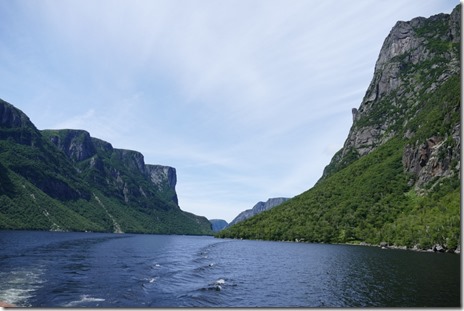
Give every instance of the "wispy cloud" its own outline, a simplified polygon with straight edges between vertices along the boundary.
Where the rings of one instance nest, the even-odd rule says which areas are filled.
[[[201,215],[232,220],[238,213],[271,196],[293,196],[309,188],[319,177],[334,152],[341,147],[351,125],[351,108],[358,107],[371,79],[375,62],[384,39],[397,20],[407,20],[420,15],[426,16],[451,10],[459,2],[449,0],[377,1],[253,0],[249,1],[183,0],[99,0],[54,0],[34,1],[19,0],[0,2],[0,39],[0,87],[1,95],[27,113],[39,128],[84,128],[96,137],[108,140],[116,147],[139,150],[144,153],[146,162],[175,166],[179,176],[178,192],[182,208]]]

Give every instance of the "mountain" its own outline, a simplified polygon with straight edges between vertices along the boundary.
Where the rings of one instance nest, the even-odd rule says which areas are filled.
[[[9,103],[0,100],[0,229],[64,230],[83,231],[156,233],[165,234],[211,234],[210,224],[207,219],[182,211],[179,206],[175,189],[176,181],[176,169],[166,166],[145,164],[143,155],[137,151],[117,149],[107,142],[90,136],[88,132],[81,130],[47,130],[39,131],[24,113]]]
[[[279,205],[283,203],[288,200],[290,199],[287,198],[271,198],[264,202],[260,201],[251,209],[246,210],[242,212],[235,218],[233,220],[229,225],[230,226],[234,225],[245,220],[265,211],[266,211]]]
[[[212,225],[213,232],[218,232],[228,227],[245,220],[270,209],[281,204],[290,199],[286,198],[271,198],[264,202],[260,201],[251,209],[246,210],[242,212],[236,217],[233,220],[229,225],[225,220],[219,219],[213,219],[209,220]]]
[[[219,219],[211,219],[209,220],[210,222],[212,227],[212,231],[214,232],[218,232],[222,230],[228,226],[228,224],[225,220]]]
[[[376,63],[373,78],[359,107],[352,110],[354,121],[342,149],[335,154],[314,187],[277,207],[217,233],[218,237],[279,240],[300,240],[331,243],[361,243],[403,246],[422,249],[441,248],[452,251],[460,246],[460,185],[461,133],[460,77],[461,8],[459,4],[451,14],[439,14],[428,18],[418,17],[408,22],[398,21],[385,40]]]

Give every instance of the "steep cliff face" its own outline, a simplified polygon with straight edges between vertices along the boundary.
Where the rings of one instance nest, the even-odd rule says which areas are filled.
[[[34,145],[40,142],[40,134],[36,127],[32,123],[26,115],[20,110],[6,102],[0,99],[0,127],[3,129],[0,133],[0,139],[9,139],[14,141],[17,143],[27,145]]]
[[[157,165],[146,165],[146,172],[155,187],[161,192],[165,192],[170,199],[178,205],[178,198],[176,193],[175,188],[177,181],[177,177],[175,168],[167,166]]]
[[[461,6],[457,5],[451,14],[440,14],[427,18],[420,17],[407,22],[397,22],[382,46],[375,68],[373,78],[359,107],[352,109],[353,123],[342,149],[337,152],[314,187],[265,213],[262,213],[219,232],[216,236],[240,238],[309,241],[313,242],[360,243],[403,246],[415,249],[443,250],[460,252],[460,222],[461,92],[460,61],[461,23]]]
[[[281,198],[271,198],[264,202],[261,201],[252,207],[254,208],[241,212],[235,219],[234,217],[233,221],[228,225],[231,226],[238,223],[250,218],[254,216],[277,206],[280,205],[286,201],[290,199],[289,198],[285,198],[279,197]]]
[[[42,134],[69,158],[73,161],[81,174],[90,183],[105,189],[112,189],[117,196],[124,198],[124,202],[128,203],[132,200],[138,202],[143,201],[154,195],[172,202],[177,206],[178,202],[175,186],[177,181],[175,168],[166,166],[145,164],[144,157],[140,152],[130,150],[113,148],[111,144],[102,140],[92,137],[85,130],[43,130]]]
[[[96,151],[92,143],[90,135],[88,132],[79,130],[63,130],[62,133],[64,135],[58,135],[58,133],[50,138],[50,141],[55,145],[68,156],[71,160],[75,162],[79,162],[89,158],[94,155]]]
[[[0,107],[0,125],[5,128],[19,128],[32,125],[28,117],[18,109],[2,100],[2,104]]]
[[[25,114],[6,102],[0,101],[0,200],[0,229],[83,230],[121,232],[171,233],[188,234],[211,234],[210,224],[207,219],[182,211],[179,207],[175,189],[176,181],[176,171],[172,167],[145,164],[143,156],[140,152],[113,148],[110,143],[92,137],[85,130],[50,130],[38,131]]]
[[[460,159],[460,118],[456,118],[461,106],[451,102],[446,104],[444,108],[449,110],[445,117],[446,129],[439,132],[429,131],[431,136],[424,137],[420,128],[429,124],[419,124],[414,120],[424,108],[424,98],[431,96],[436,90],[460,74],[460,18],[461,10],[459,5],[450,15],[440,14],[428,18],[418,17],[408,22],[398,21],[385,40],[375,66],[374,76],[358,109],[353,108],[353,125],[342,149],[333,158],[330,164],[324,171],[323,178],[345,167],[357,159],[368,154],[394,137],[400,136],[411,141],[404,151],[404,160],[405,170],[415,174],[418,188],[436,176],[447,176],[459,173],[459,166],[449,166]]]

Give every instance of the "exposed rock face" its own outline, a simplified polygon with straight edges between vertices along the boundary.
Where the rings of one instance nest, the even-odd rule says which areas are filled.
[[[146,172],[152,182],[154,186],[156,186],[159,191],[171,191],[172,193],[171,199],[178,205],[178,199],[177,195],[175,191],[175,187],[177,182],[177,177],[175,168],[167,166],[157,165],[145,165]]]
[[[112,152],[113,150],[113,146],[109,143],[105,141],[101,140],[97,138],[91,137],[92,143],[94,147],[97,152],[104,152],[102,153]]]
[[[26,117],[25,119],[25,115],[19,111],[19,110],[3,101],[3,103],[0,107],[0,125],[7,128],[20,127],[26,122],[30,122]]]
[[[231,226],[245,220],[265,211],[282,204],[283,203],[288,200],[289,200],[289,198],[285,198],[279,197],[281,198],[271,198],[264,202],[261,201],[256,204],[253,208],[240,213],[229,225],[230,226]]]
[[[166,184],[170,188],[174,190],[177,182],[176,172],[175,168],[167,166],[155,165],[146,165],[147,172],[149,175],[153,184],[159,187]]]
[[[113,148],[110,143],[91,137],[88,132],[81,130],[49,130],[39,131],[24,113],[10,104],[0,100],[0,229],[56,230],[157,233],[168,234],[212,234],[211,225],[208,219],[180,210],[175,189],[176,181],[176,170],[172,167],[156,165],[146,165],[143,156],[140,152]]]
[[[138,197],[149,198],[149,190],[159,193],[173,202],[178,206],[178,199],[175,190],[176,180],[176,170],[170,166],[152,165],[145,164],[143,154],[137,151],[113,148],[111,144],[102,140],[91,137],[89,133],[83,130],[46,130],[41,132],[71,160],[78,165],[78,168],[82,173],[93,169],[99,173],[96,175],[92,175],[92,181],[97,182],[103,177],[106,179],[105,186],[109,185],[119,193],[126,203],[130,202],[131,198]],[[138,175],[152,184],[151,190],[141,185],[134,186],[131,182],[134,174]],[[118,165],[107,164],[111,162]]]
[[[145,174],[145,167],[144,156],[139,152],[130,150],[120,149],[114,149],[113,151],[113,155],[119,159],[124,165],[126,167],[130,169],[130,170],[137,171],[142,174]]]
[[[0,99],[0,127],[6,129],[0,133],[0,139],[11,139],[20,144],[27,145],[35,145],[39,144],[40,138],[39,132],[29,119],[23,112],[12,105]]]
[[[460,14],[462,5],[458,5],[450,15],[441,14],[427,18],[416,18],[409,22],[398,22],[386,39],[376,65],[374,76],[359,108],[352,110],[354,121],[343,148],[335,154],[322,177],[314,187],[278,207],[225,229],[215,235],[219,237],[334,243],[359,243],[392,248],[455,252],[460,252],[461,236],[461,218],[460,141],[461,119]]]
[[[408,144],[405,149],[403,155],[403,166],[405,170],[413,175],[414,179],[411,178],[410,185],[415,185],[416,190],[420,189],[435,178],[440,177],[449,177],[455,175],[459,176],[460,170],[461,147],[460,138],[460,131],[461,127],[458,123],[454,128],[451,136],[445,141],[443,137],[435,136],[431,137],[421,144],[418,140],[413,144]]]
[[[398,21],[385,40],[376,63],[375,68],[374,78],[371,83],[359,110],[363,113],[368,112],[372,107],[373,102],[395,91],[399,91],[399,95],[404,95],[408,96],[407,90],[404,88],[405,82],[411,82],[410,77],[402,77],[400,73],[406,69],[406,67],[419,64],[432,59],[437,56],[436,52],[432,51],[431,45],[438,41],[443,42],[451,42],[456,43],[460,42],[460,7],[458,6],[450,15],[444,14],[440,14],[430,17],[429,19],[421,17],[415,18],[408,22]],[[448,76],[459,71],[460,67],[459,55],[458,51],[451,49],[443,54],[447,62],[442,64]],[[441,31],[442,26],[450,30],[446,32]],[[429,28],[431,24],[438,29]],[[420,88],[420,83],[414,83]],[[445,75],[442,79],[446,79]]]
[[[356,119],[358,111],[357,108],[352,108],[353,123]]]
[[[96,151],[91,139],[90,135],[88,132],[81,130],[63,130],[60,132],[64,132],[64,135],[58,136],[58,135],[51,137],[50,141],[66,154],[69,158],[75,162],[79,162],[87,159],[96,154]]]
[[[333,157],[331,162],[324,171],[322,179],[348,165],[355,160],[368,154],[392,138],[401,135],[406,139],[414,139],[417,129],[410,126],[410,121],[421,111],[421,98],[428,95],[460,72],[460,51],[459,44],[461,39],[460,20],[461,9],[458,5],[451,14],[439,14],[429,18],[417,17],[408,22],[398,21],[384,42],[375,66],[374,76],[358,109],[352,109],[354,122],[342,149]],[[451,126],[456,130],[446,133],[438,133],[433,137],[426,137],[422,140],[413,142],[405,148],[403,160],[405,170],[417,176],[417,187],[438,176],[448,176],[452,174],[459,174],[459,169],[456,165],[449,167],[452,161],[460,158],[460,120]]]

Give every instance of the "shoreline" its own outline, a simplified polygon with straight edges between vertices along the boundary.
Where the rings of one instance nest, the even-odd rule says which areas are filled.
[[[405,246],[390,245],[386,242],[382,242],[379,244],[371,244],[364,242],[355,242],[335,243],[313,242],[305,241],[304,239],[286,240],[276,240],[254,239],[235,238],[223,237],[218,237],[214,236],[214,238],[219,239],[245,240],[256,241],[284,242],[291,243],[307,243],[318,244],[341,245],[362,246],[371,247],[375,247],[383,249],[392,249],[410,251],[428,253],[446,253],[459,255],[461,253],[460,249],[460,245],[455,249],[448,249],[443,246],[439,244],[435,244],[432,248],[424,249],[417,247],[417,245],[412,248]]]
[[[412,248],[405,246],[389,245],[385,242],[381,242],[379,245],[366,243],[367,242],[362,242],[360,243],[341,243],[341,245],[353,245],[373,247],[377,247],[383,249],[393,249],[409,251],[429,253],[446,253],[455,254],[459,255],[461,253],[460,250],[460,245],[455,249],[448,249],[441,245],[437,244],[435,244],[432,248],[424,249],[417,247],[417,245]]]

